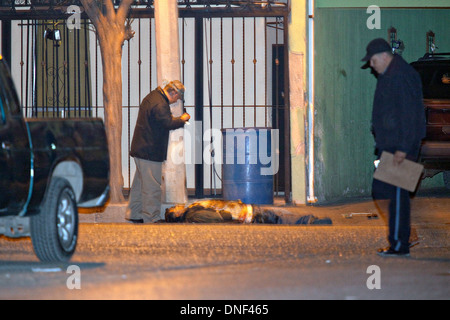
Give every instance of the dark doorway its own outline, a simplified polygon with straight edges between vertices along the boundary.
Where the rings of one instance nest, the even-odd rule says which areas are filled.
[[[272,123],[273,129],[279,129],[279,168],[278,172],[275,176],[274,183],[274,187],[276,193],[285,191],[285,183],[284,179],[285,175],[285,148],[284,137],[287,132],[286,132],[284,124],[285,114],[285,102],[284,98],[285,94],[284,75],[284,66],[285,62],[284,60],[285,46],[282,44],[274,44],[272,47],[272,72],[273,76],[272,87]]]

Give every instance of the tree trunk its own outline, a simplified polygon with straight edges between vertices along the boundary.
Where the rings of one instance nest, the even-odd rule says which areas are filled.
[[[103,69],[103,94],[105,113],[105,124],[110,156],[110,203],[119,203],[125,201],[122,191],[124,183],[122,173],[122,150],[121,146],[122,140],[122,68],[121,64],[122,50],[122,46],[123,40],[119,39],[113,30],[108,30],[104,36],[99,35]],[[107,33],[113,33],[109,37]]]
[[[122,47],[124,40],[131,39],[134,34],[129,23],[125,24],[129,9],[133,0],[121,0],[119,8],[115,9],[112,0],[105,0],[101,1],[91,0],[81,0],[85,10],[95,27],[98,36],[102,59],[103,75],[103,92],[106,134],[108,142],[110,162],[110,203],[119,203],[125,201],[122,191],[123,188],[121,140],[122,134],[122,70],[121,66],[122,52]]]

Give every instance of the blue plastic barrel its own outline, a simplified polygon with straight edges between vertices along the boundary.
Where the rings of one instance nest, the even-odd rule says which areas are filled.
[[[270,128],[235,128],[231,129],[222,129],[223,142],[222,187],[224,200],[240,200],[244,203],[249,204],[273,204],[273,183],[274,185],[273,170],[274,166],[272,152],[272,136]]]

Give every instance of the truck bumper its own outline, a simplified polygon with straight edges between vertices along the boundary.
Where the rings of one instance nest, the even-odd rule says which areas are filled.
[[[450,141],[434,142],[428,142],[426,141],[422,144],[420,158],[420,162],[424,164],[425,169],[428,169],[442,171],[450,171]]]

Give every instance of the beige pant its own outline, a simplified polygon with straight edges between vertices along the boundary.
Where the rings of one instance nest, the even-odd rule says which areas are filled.
[[[126,212],[126,219],[142,219],[146,222],[154,222],[161,219],[161,186],[162,166],[162,162],[157,162],[134,158],[136,165],[136,170],[130,193],[128,206]]]

